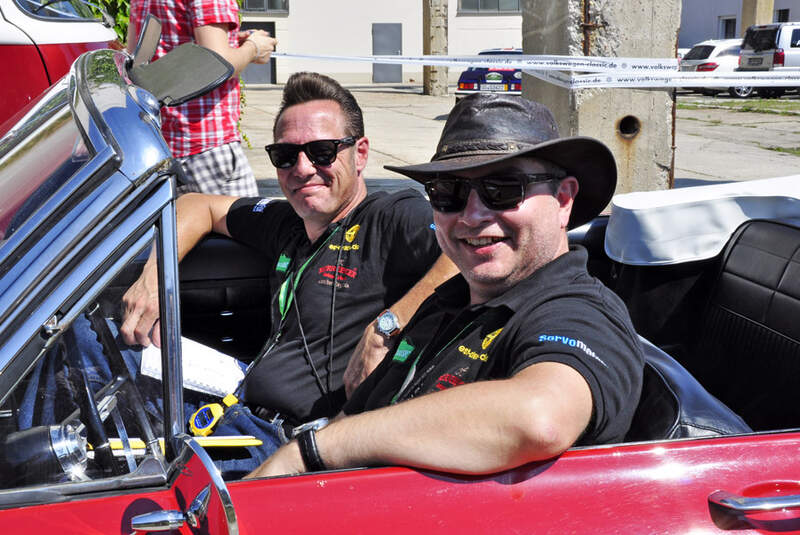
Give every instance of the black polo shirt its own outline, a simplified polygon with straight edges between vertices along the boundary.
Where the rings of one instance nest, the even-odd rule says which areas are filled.
[[[411,189],[392,194],[382,192],[369,195],[342,221],[334,224],[314,243],[309,242],[302,220],[287,202],[255,198],[238,199],[229,210],[226,221],[231,236],[265,253],[272,266],[269,276],[272,322],[271,343],[280,329],[280,335],[266,355],[257,360],[244,381],[243,397],[248,403],[283,412],[299,422],[336,413],[345,401],[342,377],[350,357],[367,324],[399,299],[425,274],[441,253],[436,241],[430,205],[418,192]],[[284,292],[284,320],[280,311],[281,287],[288,278]],[[329,362],[332,314],[333,318],[333,359]],[[295,294],[289,303],[291,282],[296,280]]]
[[[643,353],[625,306],[617,296],[586,271],[587,252],[580,247],[552,261],[502,295],[483,304],[470,306],[468,285],[460,275],[443,284],[420,308],[403,333],[398,344],[376,370],[356,391],[342,410],[349,414],[377,408],[413,397],[480,380],[508,378],[530,365],[546,361],[563,363],[577,370],[587,380],[593,399],[593,417],[581,440],[581,444],[614,443],[622,440],[630,424],[642,386]]]

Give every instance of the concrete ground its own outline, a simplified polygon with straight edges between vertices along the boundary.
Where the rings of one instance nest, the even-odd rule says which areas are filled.
[[[776,149],[800,149],[800,116],[794,116],[734,111],[713,108],[683,109],[677,110],[675,170],[676,187],[720,181],[735,181],[774,177],[800,173],[800,157]],[[419,85],[374,84],[361,86],[349,86],[364,110],[366,134],[370,140],[370,156],[365,175],[370,189],[414,185],[399,175],[383,169],[384,165],[402,165],[429,161],[434,151],[445,120],[454,102],[454,96],[436,97],[422,95]],[[278,195],[275,170],[269,162],[263,147],[272,141],[271,129],[280,103],[282,86],[265,88],[245,88],[246,105],[242,117],[242,129],[253,147],[244,149],[258,180],[262,194]],[[677,101],[712,106],[719,104],[720,99],[701,97],[696,94],[682,93]],[[799,99],[792,95],[783,98]]]

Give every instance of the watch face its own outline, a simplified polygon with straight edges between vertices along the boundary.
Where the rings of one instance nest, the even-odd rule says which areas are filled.
[[[391,311],[386,311],[378,317],[377,325],[380,332],[386,335],[390,334],[399,327],[397,321],[395,317]]]
[[[378,326],[381,331],[386,332],[391,331],[393,327],[393,323],[391,318],[384,314],[379,318],[378,322]]]

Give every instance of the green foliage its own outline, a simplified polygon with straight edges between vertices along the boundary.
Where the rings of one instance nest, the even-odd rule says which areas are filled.
[[[115,20],[114,29],[121,43],[125,43],[127,36],[127,32],[130,14],[130,0],[97,0],[98,5],[105,11]]]

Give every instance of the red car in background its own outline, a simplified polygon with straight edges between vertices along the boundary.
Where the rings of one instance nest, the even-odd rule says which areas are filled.
[[[3,66],[3,82],[0,86],[0,125],[67,73],[74,60],[81,54],[89,50],[108,47],[116,38],[110,20],[102,20],[96,17],[97,8],[82,0],[0,0],[0,56]],[[0,127],[0,132],[7,130]]]

